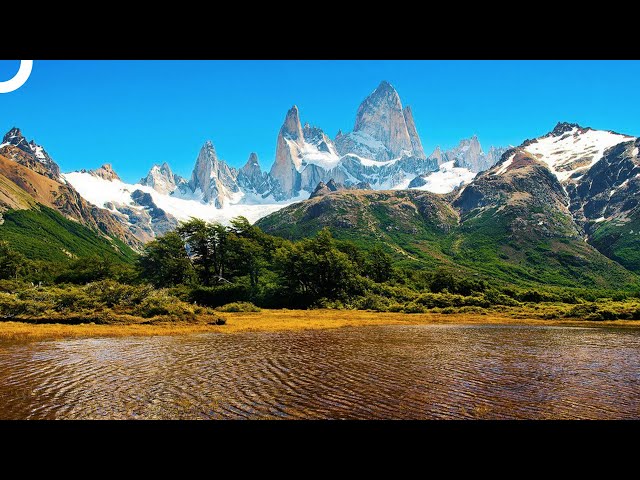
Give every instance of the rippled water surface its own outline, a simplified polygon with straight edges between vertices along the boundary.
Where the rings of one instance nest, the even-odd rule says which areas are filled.
[[[255,418],[443,419],[448,418],[640,418],[640,329],[617,329],[511,326],[444,326],[433,325],[349,328],[316,331],[232,334],[207,334],[176,337],[147,337],[86,339],[27,343],[0,343],[0,419],[96,418],[158,418],[162,419]]]

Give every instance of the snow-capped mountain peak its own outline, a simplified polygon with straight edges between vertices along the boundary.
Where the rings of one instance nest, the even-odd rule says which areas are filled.
[[[196,162],[189,184],[190,189],[197,196],[201,196],[203,203],[212,203],[218,208],[222,208],[228,200],[235,197],[239,190],[236,180],[237,173],[232,169],[223,161],[218,159],[216,151],[211,141],[207,140],[200,150]]]
[[[122,214],[132,226],[146,224],[152,232],[161,233],[172,222],[194,216],[207,219],[226,219],[234,212],[257,220],[259,214],[268,213],[294,201],[308,198],[320,183],[341,185],[345,188],[400,189],[414,186],[434,192],[446,193],[473,178],[476,173],[494,164],[504,150],[492,148],[485,155],[476,136],[465,140],[455,149],[443,151],[438,148],[428,158],[425,154],[412,109],[403,105],[398,93],[389,82],[383,81],[361,104],[357,111],[353,131],[345,134],[340,130],[334,141],[319,127],[307,122],[301,124],[301,112],[295,104],[285,114],[276,142],[275,158],[268,173],[261,169],[257,154],[251,153],[242,168],[234,168],[218,157],[213,141],[206,141],[199,150],[189,181],[173,173],[168,163],[152,166],[147,175],[136,184],[123,183],[116,174],[106,167],[90,172],[75,172],[65,176],[89,202]],[[149,215],[149,221],[140,219],[141,208]]]
[[[545,163],[561,182],[577,177],[587,171],[601,159],[607,149],[623,142],[634,141],[635,137],[612,132],[582,127],[576,124],[564,123],[558,123],[553,131],[544,136],[523,143],[524,150]]]
[[[139,183],[142,185],[149,186],[153,188],[160,193],[166,194],[170,194],[180,186],[184,186],[187,182],[185,179],[178,175],[173,173],[168,163],[164,162],[160,165],[153,165],[146,177],[142,178]]]
[[[61,179],[59,166],[53,160],[41,145],[36,144],[34,141],[28,142],[19,128],[13,127],[4,136],[0,148],[12,146],[19,150],[28,154],[28,158],[20,159],[20,163],[28,164],[34,160],[41,165],[38,168],[34,165],[26,165],[57,181]],[[13,158],[17,161],[19,159]]]

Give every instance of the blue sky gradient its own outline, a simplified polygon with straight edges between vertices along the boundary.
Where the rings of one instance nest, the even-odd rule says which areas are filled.
[[[177,173],[189,177],[199,149],[208,138],[213,141],[219,156],[233,166],[243,166],[251,151],[257,151],[262,168],[269,170],[274,158],[277,135],[288,108],[298,104],[302,121],[321,127],[332,139],[338,130],[351,131],[359,104],[384,79],[398,90],[404,105],[411,105],[419,134],[428,154],[439,144],[445,149],[455,146],[460,139],[477,134],[485,150],[491,145],[515,145],[550,131],[559,120],[640,136],[639,61],[35,61],[30,79],[18,91],[0,95],[0,129],[3,133],[13,126],[21,127],[25,136],[44,146],[65,172],[110,163],[125,181],[138,181],[154,163],[168,162]],[[18,69],[19,61],[0,61],[0,82],[11,78]]]

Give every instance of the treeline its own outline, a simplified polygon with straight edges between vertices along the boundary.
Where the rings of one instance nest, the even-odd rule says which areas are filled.
[[[491,309],[504,311],[528,306],[546,318],[586,315],[593,319],[640,318],[635,292],[607,292],[587,290],[530,288],[493,284],[471,273],[446,268],[428,269],[400,267],[389,253],[378,244],[366,249],[352,242],[334,239],[328,229],[321,230],[315,237],[294,242],[267,234],[240,216],[226,226],[195,219],[183,223],[175,230],[148,243],[139,257],[131,263],[117,262],[99,256],[72,260],[64,264],[30,261],[14,251],[8,243],[0,242],[0,313],[8,319],[17,312],[41,317],[67,315],[75,312],[98,320],[104,312],[120,315],[131,314],[146,318],[162,315],[176,319],[212,313],[212,309],[232,303],[252,309],[252,305],[267,308],[344,308],[413,313],[432,311],[444,313],[482,313]],[[535,306],[554,303],[564,307],[544,308]],[[606,297],[609,306],[600,305],[602,297]],[[610,308],[611,302],[619,302],[618,308]]]

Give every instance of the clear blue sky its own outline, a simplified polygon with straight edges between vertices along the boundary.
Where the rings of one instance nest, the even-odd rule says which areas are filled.
[[[0,95],[0,128],[3,133],[13,126],[21,127],[25,136],[43,145],[65,172],[110,163],[126,182],[140,179],[154,163],[167,161],[178,174],[189,176],[201,144],[211,138],[220,157],[233,166],[242,166],[251,151],[257,152],[263,169],[269,169],[274,158],[277,134],[287,110],[295,103],[300,109],[302,121],[321,127],[332,138],[338,130],[351,131],[359,103],[384,79],[396,86],[404,105],[411,104],[419,133],[428,154],[438,145],[449,149],[462,138],[477,134],[485,150],[491,145],[515,145],[550,131],[558,121],[576,122],[583,125],[640,136],[640,61],[210,61],[35,61],[30,80],[16,92]],[[9,79],[18,70],[19,61],[0,61],[0,82]]]

